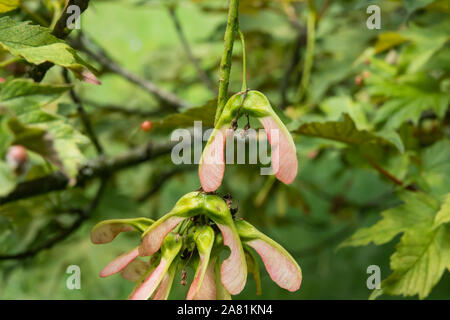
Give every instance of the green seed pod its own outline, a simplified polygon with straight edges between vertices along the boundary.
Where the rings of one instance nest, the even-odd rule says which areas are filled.
[[[211,227],[207,226],[203,226],[198,228],[197,228],[195,233],[194,238],[199,256],[199,261],[197,267],[196,273],[187,295],[187,300],[196,299],[199,292],[202,286],[205,275],[207,271],[210,259],[211,250],[214,244],[214,231]]]
[[[169,233],[165,238],[161,247],[161,258],[159,264],[156,268],[142,283],[131,295],[128,299],[135,300],[144,300],[150,298],[155,291],[162,282],[172,263],[178,254],[182,246],[182,241],[179,241],[173,233]]]
[[[140,249],[140,255],[145,256],[149,256],[158,251],[166,235],[184,220],[191,217],[195,216],[203,211],[204,199],[205,195],[200,192],[191,192],[182,197],[175,205],[171,211],[156,221],[151,227],[146,230],[142,236],[142,243]]]
[[[290,133],[273,109],[268,100],[261,92],[251,90],[245,93],[238,93],[232,96],[228,101],[203,151],[199,166],[199,178],[203,189],[207,192],[212,192],[216,190],[220,187],[224,174],[225,167],[224,154],[224,149],[226,140],[233,137],[232,121],[242,115],[245,114],[255,117],[261,122],[267,134],[272,150],[272,168],[275,175],[279,180],[286,184],[291,184],[297,175],[298,167],[298,163],[295,144]]]
[[[223,237],[223,244],[229,247],[231,252],[229,257],[223,261],[221,268],[221,277],[223,284],[230,293],[234,295],[242,291],[246,283],[247,269],[243,248],[240,240],[232,217],[227,205],[223,199],[217,196],[208,195],[207,206],[208,210],[206,214],[210,219],[214,221],[221,232]]]

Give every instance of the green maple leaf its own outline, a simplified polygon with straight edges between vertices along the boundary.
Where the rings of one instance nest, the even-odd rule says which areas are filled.
[[[450,269],[450,224],[446,223],[450,221],[450,192],[446,197],[443,203],[428,195],[418,192],[404,192],[400,194],[400,198],[404,203],[397,207],[386,210],[382,214],[382,219],[371,227],[361,229],[339,246],[355,246],[366,245],[370,243],[381,244],[391,241],[397,234],[403,233],[394,253],[391,257],[390,266],[393,273],[381,283],[381,290],[373,293],[372,299],[381,293],[410,296],[417,295],[422,299],[429,295],[432,289],[440,279],[445,269]]]
[[[30,80],[20,79],[15,79],[6,83],[3,87],[0,97],[0,105],[8,110],[10,118],[7,122],[9,129],[13,135],[11,144],[19,144],[39,154],[57,167],[68,176],[74,178],[77,173],[79,164],[85,161],[85,157],[81,152],[79,148],[79,144],[85,144],[89,141],[85,136],[80,133],[69,123],[67,119],[61,116],[47,111],[42,107],[60,97],[62,93],[66,92],[71,86],[55,86],[37,83]]]
[[[350,246],[358,246],[367,245],[372,242],[379,245],[389,242],[399,233],[416,228],[431,228],[434,223],[434,217],[439,208],[439,202],[426,194],[420,193],[405,192],[399,195],[400,200],[402,200],[404,204],[387,210],[381,213],[382,219],[372,226],[368,228],[362,228],[357,231],[348,239],[343,242],[339,247]]]
[[[437,142],[423,151],[421,155],[421,164],[419,168],[420,172],[419,186],[431,194],[437,197],[440,197],[450,192],[450,179],[447,178],[450,176],[450,139],[444,139]]]
[[[399,295],[412,296],[417,294],[420,299],[427,297],[431,291],[433,287],[437,284],[446,268],[450,270],[450,227],[446,224],[434,230],[425,230],[405,233],[396,247],[396,251],[391,257],[391,268],[393,272],[388,278],[381,283],[381,287],[384,293],[395,295]]]
[[[438,226],[448,222],[450,222],[450,194],[447,194],[443,203],[440,209],[436,215],[434,223],[435,223],[435,226]]]
[[[389,98],[376,113],[375,122],[378,123],[385,122],[384,129],[394,130],[398,128],[406,121],[412,121],[416,126],[423,112],[430,110],[434,111],[439,118],[443,120],[450,101],[450,94],[440,91],[437,81],[426,75],[422,74],[418,74],[413,77],[409,76],[396,79],[390,79],[374,75],[370,78],[368,91],[373,95],[377,95],[384,96]]]
[[[14,55],[23,58],[28,62],[37,65],[45,62],[49,62],[70,69],[79,79],[83,78],[83,72],[89,70],[95,73],[95,69],[78,56],[75,50],[61,40],[52,35],[50,29],[36,25],[31,25],[30,22],[17,22],[8,17],[4,17],[0,19],[0,47]]]
[[[0,13],[4,13],[15,9],[19,6],[19,0],[0,0]]]
[[[372,144],[379,145],[388,145],[390,144],[396,147],[400,152],[404,152],[404,147],[400,137],[393,131],[372,132],[367,130],[358,128],[354,119],[346,113],[343,114],[343,119],[339,121],[331,121],[319,122],[317,121],[304,123],[297,129],[293,131],[295,133],[308,136],[328,139],[344,143],[353,146],[364,147],[366,148]]]
[[[409,29],[398,32],[389,32],[381,35],[375,48],[378,52],[392,47],[401,43],[408,42],[401,48],[398,61],[394,66],[374,57],[371,64],[373,71],[370,77],[364,81],[370,95],[382,97],[385,102],[377,112],[374,121],[378,123],[385,122],[384,129],[397,130],[404,122],[411,121],[417,126],[422,113],[426,111],[432,111],[442,120],[446,114],[450,101],[450,93],[442,88],[442,80],[432,76],[430,71],[436,68],[433,64],[433,60],[439,60],[439,54],[443,55],[448,48],[449,39],[447,30],[450,26],[450,22],[447,20],[441,23],[437,23],[426,28],[419,27],[412,24]],[[440,70],[446,64],[438,62]]]

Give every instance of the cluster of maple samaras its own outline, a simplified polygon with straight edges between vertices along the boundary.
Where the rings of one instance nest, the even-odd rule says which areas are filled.
[[[288,130],[274,111],[265,95],[257,91],[252,90],[237,93],[229,99],[215,126],[203,151],[199,166],[199,177],[203,190],[207,192],[213,192],[219,188],[223,179],[225,168],[224,152],[226,140],[233,137],[234,127],[238,118],[244,114],[257,118],[262,124],[266,132],[271,148],[271,163],[272,169],[276,177],[282,182],[286,184],[292,183],[297,174],[298,168],[298,164],[295,144]]]
[[[219,196],[200,192],[191,192],[182,197],[171,211],[156,221],[146,218],[107,220],[99,223],[91,231],[91,241],[96,244],[110,243],[121,231],[137,231],[142,233],[141,243],[131,251],[120,256],[107,265],[100,273],[100,277],[106,277],[120,272],[124,278],[137,283],[128,299],[167,299],[175,276],[181,269],[185,275],[185,267],[189,266],[196,270],[195,275],[188,292],[187,299],[230,299],[230,295],[236,295],[242,291],[246,283],[248,273],[253,273],[260,291],[258,263],[250,248],[254,249],[261,257],[270,277],[281,287],[290,291],[298,291],[302,278],[301,269],[289,253],[277,243],[243,220],[234,219],[226,201]],[[225,260],[221,261],[220,256],[226,245],[231,252]]]

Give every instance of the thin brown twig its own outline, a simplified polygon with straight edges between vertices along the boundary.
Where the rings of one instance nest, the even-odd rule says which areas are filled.
[[[399,186],[403,186],[404,185],[403,182],[398,179],[391,174],[386,170],[376,163],[372,158],[365,154],[363,154],[364,158],[381,174],[390,180],[395,184]]]
[[[326,0],[317,16],[317,22],[315,23],[319,24],[319,23],[329,8],[332,3],[332,0]]]
[[[133,149],[124,154],[113,157],[109,157],[101,156],[95,159],[89,161],[80,168],[77,175],[75,187],[81,187],[91,180],[111,175],[118,171],[141,164],[147,161],[170,153],[173,143],[154,144],[150,143],[145,146]],[[55,191],[66,190],[69,186],[69,178],[61,172],[57,171],[43,177],[19,183],[11,193],[5,196],[0,197],[0,205],[15,201],[40,195]]]
[[[284,13],[288,19],[288,21],[294,29],[295,29],[300,32],[303,28],[303,27],[300,23],[295,9],[289,1],[283,0],[281,2],[282,9]]]
[[[96,108],[96,111],[104,112],[109,113],[107,112],[114,113],[120,113],[125,115],[141,117],[158,117],[163,116],[170,113],[167,109],[159,109],[148,111],[143,109],[135,108],[126,108],[126,107],[114,104],[101,104],[94,101],[88,100],[84,100],[84,103],[93,107]]]
[[[417,191],[419,188],[414,184],[410,184],[405,186],[404,182],[403,182],[395,177],[390,173],[379,165],[370,157],[366,154],[363,153],[363,157],[381,174],[387,178],[395,184],[402,187],[405,187],[406,190],[413,191]]]
[[[72,100],[77,106],[77,111],[84,126],[88,136],[96,149],[98,154],[102,155],[104,152],[103,148],[99,141],[91,124],[90,118],[83,107],[83,104],[80,97],[76,93],[73,87],[70,90],[70,95]],[[67,84],[71,84],[68,73],[67,69],[63,69],[62,73],[65,81]]]
[[[199,77],[208,89],[215,95],[217,92],[214,84],[210,78],[206,73],[201,67],[198,60],[192,52],[191,48],[187,39],[184,33],[183,29],[179,20],[176,13],[176,8],[173,6],[169,6],[169,10],[170,16],[174,25],[178,36],[182,44],[187,57],[196,70]]]
[[[187,102],[182,100],[172,93],[161,88],[151,81],[143,78],[127,70],[114,61],[107,53],[107,52],[91,39],[86,36],[85,34],[80,32],[77,39],[71,41],[71,44],[76,48],[84,52],[93,58],[104,68],[121,76],[130,82],[137,85],[155,97],[162,102],[177,110],[191,106]],[[95,46],[95,51],[90,48]]]
[[[280,92],[281,96],[281,108],[284,109],[288,103],[287,91],[291,82],[291,78],[297,68],[300,61],[300,55],[301,49],[306,43],[306,28],[302,28],[298,33],[297,36],[292,53],[292,56],[289,64],[288,64],[282,79]]]
[[[83,223],[86,220],[90,217],[93,211],[97,208],[102,196],[106,186],[108,179],[106,177],[101,180],[100,185],[95,196],[86,209],[72,209],[71,212],[76,212],[79,216],[72,225],[68,228],[64,230],[59,234],[46,242],[34,248],[29,249],[19,253],[6,255],[0,255],[0,260],[15,260],[28,258],[33,257],[40,252],[47,249],[51,249],[55,245],[65,240],[79,228]]]

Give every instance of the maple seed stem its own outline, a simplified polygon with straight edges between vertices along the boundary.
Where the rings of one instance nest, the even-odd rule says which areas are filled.
[[[224,38],[224,49],[220,65],[219,72],[219,90],[216,113],[215,118],[215,125],[219,119],[227,100],[228,92],[229,80],[231,71],[233,47],[235,36],[237,32],[238,26],[238,22],[239,0],[230,0],[229,5],[229,9],[228,16],[227,25]]]
[[[239,28],[238,31],[240,37],[242,48],[242,61],[243,65],[242,76],[242,86],[241,91],[247,91],[247,83],[246,64],[246,55],[245,42],[245,38],[241,30]]]

